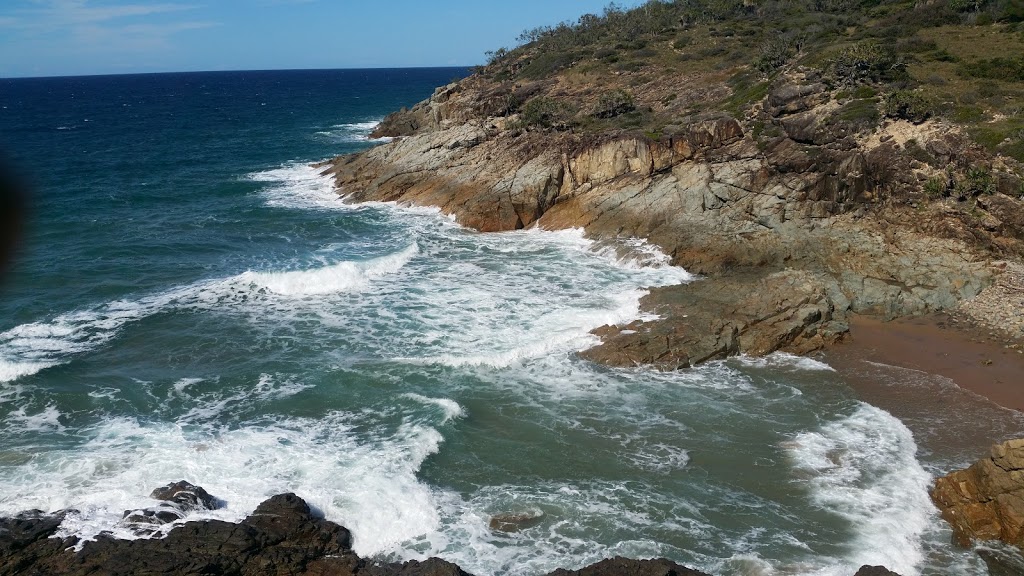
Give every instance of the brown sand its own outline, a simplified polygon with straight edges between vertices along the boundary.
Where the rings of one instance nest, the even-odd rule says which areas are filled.
[[[884,322],[866,317],[854,317],[850,323],[851,331],[846,341],[830,350],[826,355],[828,363],[841,372],[850,375],[860,373],[859,366],[868,361],[917,370],[946,377],[962,388],[983,396],[1000,405],[1015,410],[1024,411],[1024,357],[1019,342],[994,337],[987,331],[945,315],[935,315]],[[861,381],[859,385],[871,385]]]

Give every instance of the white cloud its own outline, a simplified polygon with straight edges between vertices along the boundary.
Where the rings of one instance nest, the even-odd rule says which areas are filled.
[[[187,17],[189,11],[196,9],[195,5],[172,2],[158,2],[148,3],[138,0],[127,0],[121,3],[99,0],[34,0],[20,9],[0,9],[0,28],[12,43],[21,43],[28,52],[33,53],[28,47],[45,47],[44,51],[64,61],[71,61],[81,56],[92,58],[97,62],[112,66],[119,62],[130,63],[144,60],[167,61],[177,50],[175,35],[188,31],[218,26],[218,23]]]

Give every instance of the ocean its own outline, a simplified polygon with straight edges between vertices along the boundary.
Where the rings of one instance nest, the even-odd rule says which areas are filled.
[[[575,357],[596,342],[592,328],[642,317],[638,303],[648,287],[699,281],[641,239],[589,240],[578,230],[477,234],[430,208],[344,203],[310,163],[373,146],[367,135],[388,112],[417,102],[467,69],[425,69],[231,72],[0,80],[0,145],[33,184],[32,209],[20,255],[0,289],[0,516],[28,509],[72,509],[60,532],[90,538],[102,532],[133,537],[119,522],[125,509],[149,506],[153,488],[185,478],[224,501],[222,509],[189,517],[239,520],[270,495],[290,491],[353,532],[356,553],[384,561],[441,556],[480,576],[541,574],[557,567],[578,568],[608,556],[663,557],[718,575],[852,575],[861,564],[882,564],[902,574],[987,574],[975,551],[955,548],[927,493],[934,477],[978,459],[993,441],[1022,434],[1024,419],[933,375],[866,363],[856,378],[876,383],[868,393],[820,360],[777,354],[762,359],[736,358],[676,372],[602,367]],[[492,531],[489,519],[503,513],[533,517],[519,532]]]

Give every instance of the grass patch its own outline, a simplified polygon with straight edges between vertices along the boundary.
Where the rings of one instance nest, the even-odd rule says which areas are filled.
[[[728,80],[733,89],[733,93],[723,104],[724,109],[732,114],[736,117],[742,117],[744,112],[753,104],[761,100],[767,96],[770,88],[770,81],[764,81],[756,82],[747,74],[739,74]]]

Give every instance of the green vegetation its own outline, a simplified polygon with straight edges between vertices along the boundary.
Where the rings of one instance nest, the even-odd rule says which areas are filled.
[[[572,127],[572,119],[575,113],[570,105],[562,101],[544,97],[535,97],[526,103],[522,110],[521,122],[527,126],[545,129],[566,130]]]
[[[966,77],[980,78],[1018,82],[1024,82],[1024,55],[1016,58],[1007,58],[999,57],[981,60],[960,66],[959,72]]]
[[[906,77],[906,65],[902,56],[894,51],[891,47],[872,41],[863,41],[839,51],[831,61],[831,71],[836,82],[843,85],[855,85],[868,82],[892,82]]]
[[[607,92],[601,95],[593,114],[596,118],[612,118],[633,111],[635,108],[634,98],[630,93],[625,90],[620,89]]]
[[[980,167],[972,166],[962,178],[956,181],[953,187],[953,195],[959,200],[965,200],[969,198],[983,194],[992,194],[995,190],[995,183],[991,174],[988,170]]]
[[[886,96],[884,103],[885,113],[888,117],[908,120],[914,123],[922,123],[933,114],[933,102],[921,92],[908,90],[895,90]]]
[[[505,99],[491,97],[483,108],[503,116],[521,113],[523,126],[581,132],[624,130],[655,134],[704,116],[727,113],[746,122],[760,122],[768,97],[783,78],[798,70],[811,81],[826,85],[825,99],[839,102],[830,120],[840,123],[836,132],[870,130],[886,118],[920,123],[934,117],[960,124],[987,150],[1024,161],[1024,127],[1020,123],[1024,102],[1024,0],[744,0],[651,0],[629,10],[612,2],[600,13],[523,32],[516,47],[489,52],[487,65],[478,70],[483,78],[504,87]]]

